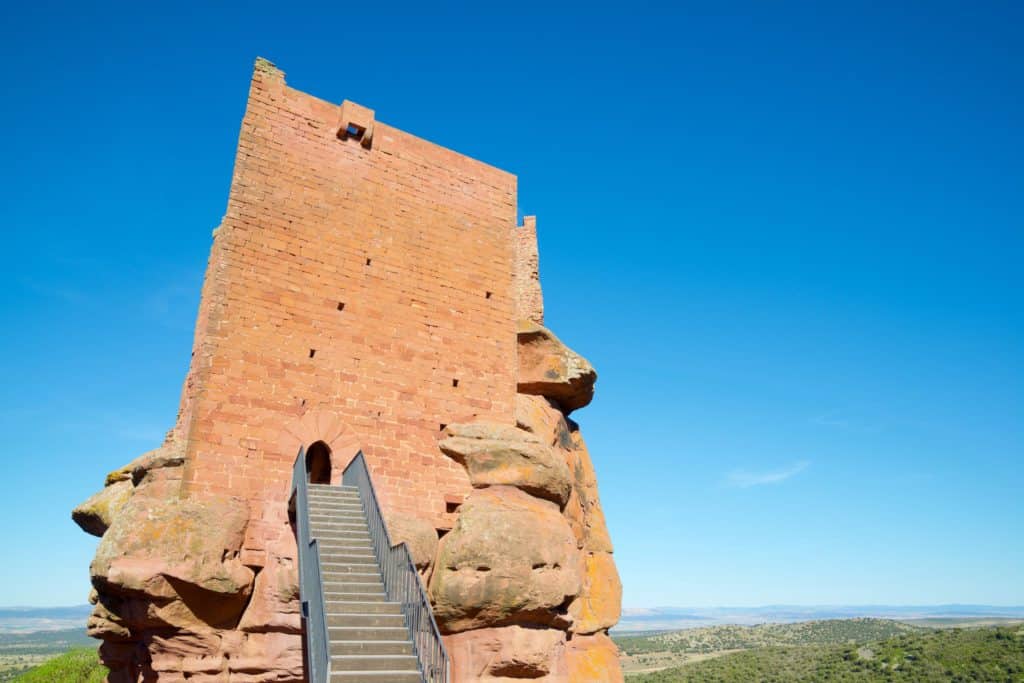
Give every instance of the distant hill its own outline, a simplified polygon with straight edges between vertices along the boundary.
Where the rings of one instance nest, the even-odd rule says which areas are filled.
[[[679,631],[641,636],[620,635],[614,638],[622,651],[629,655],[663,651],[706,654],[713,652],[785,645],[834,644],[879,640],[922,629],[896,621],[868,618],[813,621],[788,624],[765,624],[753,626],[724,625],[689,629]]]
[[[0,607],[0,633],[28,633],[47,630],[60,630],[74,628],[84,628],[88,617],[93,609],[89,604],[75,606],[63,607]]]
[[[799,645],[759,647],[656,672],[629,676],[630,683],[808,683],[822,681],[842,683],[931,683],[945,681],[971,683],[1016,683],[1024,680],[1024,626],[988,628],[928,630],[917,629],[886,639],[863,644]]]
[[[1024,606],[1003,606],[949,604],[928,606],[898,605],[827,605],[819,606],[773,605],[758,607],[744,607],[692,608],[682,607],[626,608],[614,632],[668,630],[724,624],[753,625],[763,623],[787,623],[804,621],[842,619],[868,617],[903,621],[935,619],[990,618],[1024,618]]]

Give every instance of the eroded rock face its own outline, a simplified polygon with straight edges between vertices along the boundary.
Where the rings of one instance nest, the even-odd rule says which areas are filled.
[[[72,513],[76,523],[102,537],[90,569],[94,589],[89,600],[96,606],[87,623],[88,634],[104,641],[99,650],[102,661],[111,669],[110,681],[168,680],[297,683],[303,679],[302,654],[294,539],[289,536],[269,553],[267,565],[255,571],[241,562],[241,552],[250,516],[248,502],[235,498],[186,499],[179,496],[184,462],[179,448],[172,442],[107,475],[107,486]]]
[[[301,635],[298,566],[296,555],[296,546],[294,538],[289,535],[283,537],[280,543],[270,546],[268,561],[256,576],[251,597],[238,625],[239,630],[247,632],[277,632]]]
[[[423,576],[429,576],[430,571],[433,566],[438,546],[438,538],[437,531],[434,526],[425,520],[407,515],[392,513],[387,516],[386,523],[391,542],[396,545],[406,542],[414,564]]]
[[[534,435],[523,430],[485,423],[472,425],[449,425],[450,434],[474,434],[474,436],[449,436],[438,444],[444,453],[466,467],[472,485],[477,488],[505,485],[516,487],[532,495],[556,502],[561,508],[568,499],[571,487],[570,474],[564,459],[550,446],[543,443]]]
[[[569,607],[569,613],[573,622],[570,630],[575,633],[590,634],[605,631],[617,623],[621,614],[622,585],[612,556],[605,552],[585,554],[582,563],[582,591]]]
[[[623,679],[617,648],[612,640],[604,632],[593,635],[575,635],[567,642],[567,680],[591,683],[620,683]]]
[[[102,536],[112,523],[114,519],[127,503],[133,492],[134,487],[130,479],[114,481],[72,510],[72,518],[85,532],[95,536]]]
[[[179,499],[153,500],[140,494],[131,500],[103,536],[91,567],[92,582],[101,593],[133,597],[180,598],[203,621],[213,626],[225,626],[237,620],[248,599],[254,577],[253,572],[237,559],[248,518],[246,502],[237,499],[203,502]]]
[[[589,362],[566,346],[546,328],[531,321],[520,321],[518,328],[518,356],[519,366],[518,389],[519,393],[544,396],[557,402],[567,413],[589,404],[593,397],[597,374]]]
[[[622,681],[617,652],[606,632],[620,617],[622,588],[611,553],[612,547],[600,503],[592,461],[577,424],[566,417],[567,413],[590,402],[596,375],[590,365],[537,323],[525,322],[519,324],[519,394],[516,400],[514,425],[481,422],[448,425],[439,444],[441,451],[465,467],[476,490],[462,506],[453,530],[442,539],[429,593],[456,667],[454,681]]]
[[[574,538],[568,524],[555,505],[512,487],[492,487],[474,491],[463,505],[454,529],[441,540],[437,564],[430,585],[430,593],[437,621],[444,632],[451,633],[478,627],[524,623],[550,625],[566,621],[566,601],[580,593],[580,579]]]
[[[478,681],[523,680],[564,680],[567,670],[565,632],[556,629],[542,628],[526,628],[514,625],[500,628],[482,628],[445,637],[445,645],[454,664],[452,679],[453,683],[470,683]]]

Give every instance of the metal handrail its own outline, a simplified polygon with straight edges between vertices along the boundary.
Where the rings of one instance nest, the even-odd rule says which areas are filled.
[[[375,553],[380,567],[388,601],[400,603],[411,637],[423,680],[432,683],[447,683],[450,679],[450,662],[426,594],[406,543],[392,545],[383,517],[364,456],[360,451],[343,472],[343,485],[356,487],[365,512]]]
[[[307,644],[307,679],[309,683],[328,683],[330,676],[329,638],[324,596],[318,539],[312,537],[309,526],[309,492],[305,461],[305,449],[300,447],[293,469],[290,500],[294,500],[300,580],[301,613]]]

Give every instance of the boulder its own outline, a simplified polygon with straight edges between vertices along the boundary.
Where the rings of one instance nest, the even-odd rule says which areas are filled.
[[[574,635],[567,643],[566,657],[569,681],[592,683],[622,683],[623,677],[617,647],[605,633],[591,635]]]
[[[133,493],[134,487],[130,479],[121,479],[108,485],[72,510],[72,519],[85,532],[95,536],[102,537],[117,515],[125,506]]]
[[[580,634],[589,634],[608,629],[618,622],[621,612],[622,586],[613,558],[609,553],[588,553],[583,559],[582,588],[580,595],[570,604],[569,613],[573,621],[570,631]]]
[[[427,573],[433,565],[438,545],[438,538],[437,531],[433,524],[417,517],[395,513],[391,513],[387,515],[386,523],[389,537],[394,545],[406,543],[415,566],[423,574]]]
[[[453,530],[441,540],[437,562],[430,584],[430,594],[438,624],[444,633],[453,633],[481,627],[517,624],[567,625],[567,601],[579,594],[580,581],[575,538],[567,522],[555,504],[531,496],[514,487],[497,486],[473,491],[463,505]]]
[[[518,326],[518,393],[544,396],[553,400],[567,413],[589,404],[593,397],[597,373],[588,361],[568,348],[549,329],[530,321],[519,321]]]
[[[557,629],[545,628],[526,628],[514,625],[505,627],[476,629],[444,637],[445,645],[453,664],[452,683],[470,683],[478,681],[493,681],[497,679],[540,679],[551,680],[551,674],[564,673],[566,667],[565,658],[566,632]]]
[[[240,499],[226,498],[201,501],[149,496],[147,487],[140,487],[103,536],[91,566],[92,582],[101,595],[151,600],[147,615],[152,611],[178,628],[235,625],[251,593],[254,573],[238,559],[248,517],[248,505]]]
[[[515,401],[515,417],[518,430],[527,432],[543,443],[571,451],[575,446],[564,415],[559,408],[548,399],[542,396],[526,394],[517,394]]]
[[[571,489],[570,474],[563,457],[552,448],[535,440],[534,436],[521,430],[508,428],[512,432],[517,432],[529,439],[503,440],[488,438],[472,438],[461,436],[450,436],[439,442],[440,449],[447,455],[466,467],[472,485],[476,488],[505,485],[514,486],[532,495],[552,501],[563,507]]]

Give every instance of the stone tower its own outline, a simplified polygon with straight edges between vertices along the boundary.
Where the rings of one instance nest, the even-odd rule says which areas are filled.
[[[596,372],[544,327],[534,219],[518,224],[515,176],[380,123],[371,110],[347,101],[338,106],[292,89],[272,63],[257,60],[241,131],[227,211],[214,235],[177,422],[160,448],[107,475],[105,488],[73,511],[74,520],[101,539],[91,570],[95,610],[88,625],[114,681],[277,682],[304,680],[294,537],[287,510],[291,466],[300,447],[316,444],[328,454],[334,481],[358,450],[367,459],[393,539],[408,541],[453,662],[455,680],[619,681],[622,677],[607,630],[619,617],[621,591],[587,448],[569,413],[591,401]]]

